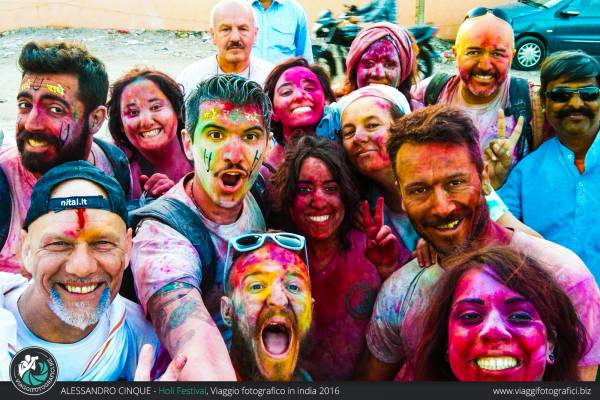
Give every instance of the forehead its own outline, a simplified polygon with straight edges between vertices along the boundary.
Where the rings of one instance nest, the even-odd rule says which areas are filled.
[[[454,302],[467,298],[490,299],[500,296],[504,298],[519,297],[523,296],[499,282],[492,272],[487,270],[488,266],[483,269],[472,269],[464,273],[458,281],[454,297]]]
[[[548,81],[548,89],[559,87],[564,87],[575,88],[593,86],[598,87],[598,80],[594,77],[579,79],[572,79],[565,76],[562,76],[554,80]]]
[[[237,26],[246,25],[253,26],[253,16],[251,11],[243,8],[238,5],[233,4],[224,6],[223,6],[216,11],[214,15],[214,26],[218,28],[219,27],[224,25],[227,26]]]
[[[514,47],[514,35],[512,29],[503,21],[489,14],[484,16],[474,18],[465,22],[466,25],[462,27],[456,42],[457,46],[461,48],[474,47],[480,47],[501,48],[509,50]]]
[[[446,177],[458,174],[477,174],[475,165],[472,160],[468,147],[464,145],[440,143],[425,143],[421,144],[405,143],[400,148],[397,154],[396,163],[399,181],[403,185],[416,181],[438,180],[442,180]]]
[[[46,235],[67,235],[80,228],[82,222],[83,222],[83,227],[82,231],[92,232],[98,235],[114,235],[118,237],[124,237],[126,233],[126,226],[124,222],[118,215],[106,210],[88,208],[84,210],[83,217],[84,221],[80,221],[82,217],[78,209],[67,209],[57,212],[50,212],[35,220],[29,227],[29,233],[39,237]]]
[[[360,98],[353,102],[345,108],[342,114],[342,121],[347,120],[352,120],[366,118],[373,116],[384,117],[391,117],[391,108],[392,106],[390,102],[382,98],[373,96],[366,96],[361,98]]]
[[[74,74],[39,73],[25,73],[22,78],[20,88],[20,92],[27,92],[31,94],[40,93],[52,93],[64,97],[66,99],[73,98],[77,95],[79,88],[78,76]]]
[[[272,243],[267,243],[259,249],[239,257],[232,267],[232,273],[243,276],[256,273],[279,274],[290,274],[290,273],[307,276],[307,270],[304,262],[300,256],[294,251],[282,248]]]
[[[389,38],[383,38],[378,40],[373,43],[366,49],[361,58],[382,57],[398,57],[398,53],[395,46]]]
[[[147,97],[151,97],[164,98],[165,96],[159,87],[153,82],[147,79],[136,79],[130,83],[124,88],[121,100],[128,99],[134,100],[138,98]]]
[[[199,107],[199,123],[216,122],[226,123],[229,122],[238,124],[242,122],[253,123],[264,127],[264,121],[261,108],[258,104],[250,104],[240,105],[224,100],[210,100],[201,103]]]
[[[309,157],[304,160],[300,169],[298,180],[314,181],[316,182],[321,181],[328,181],[333,180],[333,176],[326,163],[318,158],[313,157]]]
[[[319,80],[315,73],[305,67],[301,66],[295,66],[287,70],[282,74],[277,83],[277,87],[278,87],[287,83],[297,83],[302,81],[307,80],[313,81],[320,84]]]

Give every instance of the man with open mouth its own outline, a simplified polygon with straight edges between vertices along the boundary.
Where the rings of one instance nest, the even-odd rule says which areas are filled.
[[[172,355],[182,353],[193,359],[206,359],[208,363],[187,364],[182,375],[182,379],[199,380],[235,380],[235,374],[229,359],[225,342],[231,340],[231,330],[222,321],[219,304],[223,291],[222,272],[229,238],[250,232],[265,230],[265,223],[260,206],[262,202],[259,193],[250,191],[259,174],[259,170],[270,144],[269,132],[271,109],[269,98],[258,84],[238,75],[231,74],[216,76],[202,82],[186,100],[186,128],[183,132],[184,153],[194,163],[194,172],[185,176],[162,197],[177,200],[198,218],[198,229],[206,230],[205,249],[216,256],[209,265],[188,237],[173,229],[160,218],[144,218],[138,226],[133,243],[132,267],[140,303],[147,310],[162,342]],[[174,212],[174,217],[182,219],[181,212]],[[187,220],[180,223],[192,224]]]
[[[146,359],[141,368],[149,372],[152,356],[148,357],[148,347],[142,352],[142,346],[147,343],[158,350],[159,342],[150,324],[146,320],[139,306],[121,297],[118,293],[130,256],[132,231],[127,222],[126,198],[118,182],[86,161],[72,161],[51,169],[34,186],[29,209],[23,225],[21,257],[24,267],[33,276],[31,281],[7,289],[5,276],[1,278],[5,305],[16,321],[17,342],[12,344],[14,349],[36,346],[48,350],[58,361],[58,380],[77,381],[113,381],[121,379],[131,380],[135,378],[139,355],[145,353]],[[170,373],[174,379],[186,361],[184,357],[178,356],[172,361]]]
[[[127,195],[130,187],[129,164],[123,152],[113,145],[98,139],[93,139],[93,135],[99,131],[106,116],[106,102],[108,90],[108,77],[103,63],[91,54],[81,44],[62,42],[30,42],[23,47],[19,59],[19,66],[22,71],[22,78],[17,97],[18,109],[16,131],[16,146],[4,146],[0,152],[0,191],[4,208],[0,214],[0,249],[0,270],[15,273],[19,272],[18,252],[20,231],[29,205],[33,186],[40,177],[51,168],[67,161],[87,160],[108,174],[117,177]]]
[[[361,377],[372,379],[393,379],[403,365],[399,379],[412,379],[412,371],[403,363],[414,356],[431,292],[444,270],[444,258],[491,245],[506,245],[537,260],[540,265],[555,277],[559,285],[570,298],[581,321],[588,331],[590,346],[579,361],[579,377],[583,380],[594,380],[600,359],[600,327],[596,317],[600,311],[600,292],[593,276],[582,261],[573,252],[555,243],[502,227],[490,219],[484,197],[485,184],[489,179],[477,138],[477,131],[468,115],[451,106],[435,105],[415,112],[397,120],[388,143],[388,150],[402,198],[402,205],[415,229],[438,253],[440,262],[427,269],[420,268],[416,259],[403,266],[386,280],[379,293],[367,332],[367,350]]]
[[[283,381],[296,380],[311,380],[309,375],[300,367],[302,346],[311,326],[313,305],[308,268],[302,258],[294,251],[280,246],[267,238],[262,246],[249,252],[237,253],[228,275],[226,295],[221,298],[221,312],[226,323],[232,326],[233,335],[230,355],[239,380]]]
[[[470,11],[458,30],[455,45],[452,50],[456,59],[457,75],[437,74],[418,83],[411,92],[413,103],[419,106],[435,104],[450,104],[458,106],[468,114],[477,128],[481,149],[487,149],[495,168],[490,168],[491,183],[496,187],[502,184],[511,166],[531,151],[541,144],[543,120],[535,119],[543,114],[539,106],[534,106],[534,95],[533,84],[524,79],[509,76],[510,66],[515,53],[514,44],[514,34],[508,16],[496,10],[480,7]],[[515,134],[509,153],[505,154],[505,146],[500,146],[499,139],[505,140]],[[519,115],[523,117],[522,125],[517,124]]]
[[[545,108],[547,119],[556,132],[556,137],[550,139],[513,169],[500,193],[512,213],[545,237],[574,251],[588,266],[598,282],[600,282],[600,224],[600,215],[597,211],[597,206],[600,202],[600,139],[598,134],[600,127],[600,62],[583,52],[556,52],[546,59],[541,70],[541,92]]]

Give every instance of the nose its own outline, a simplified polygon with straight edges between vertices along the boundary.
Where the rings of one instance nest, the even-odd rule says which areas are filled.
[[[572,108],[576,109],[584,107],[585,105],[582,99],[581,98],[579,93],[574,93],[569,100],[568,105]]]
[[[45,126],[44,121],[43,115],[39,111],[38,107],[33,106],[29,112],[23,117],[23,126],[25,130],[32,132],[43,131]]]
[[[288,300],[283,282],[274,282],[271,289],[269,296],[267,300],[269,306],[274,307],[281,308],[285,308],[288,304]]]
[[[492,310],[485,318],[482,324],[481,330],[479,335],[482,341],[487,342],[507,341],[511,338],[511,334],[507,329],[505,322],[497,310]]]
[[[327,204],[325,192],[321,188],[317,188],[314,192],[310,204],[312,208],[314,208],[318,209],[323,207]]]
[[[230,39],[230,40],[235,41],[240,41],[241,36],[239,31],[237,27],[233,27],[231,32]]]
[[[75,247],[69,255],[65,268],[65,272],[71,275],[83,278],[92,275],[98,268],[97,262],[94,257],[90,254],[88,244],[75,244]]]
[[[381,78],[385,77],[385,73],[383,64],[381,63],[376,63],[373,69],[372,74],[374,77]]]
[[[153,119],[153,115],[151,111],[148,109],[144,109],[146,110],[140,110],[139,119],[140,127],[143,128],[147,128],[151,126],[152,126]]]
[[[491,64],[491,57],[489,53],[487,52],[483,52],[483,53],[479,58],[478,67],[483,70],[487,70],[491,69],[492,65]]]
[[[449,197],[447,192],[443,188],[439,187],[435,187],[431,196],[432,206],[431,211],[434,216],[443,218],[449,216],[456,208],[455,204]]]
[[[243,153],[243,149],[241,141],[237,136],[233,135],[228,142],[224,147],[223,151],[223,157],[224,161],[233,164],[237,164],[242,161]]]

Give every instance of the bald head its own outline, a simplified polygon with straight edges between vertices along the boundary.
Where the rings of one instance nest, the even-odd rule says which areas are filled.
[[[252,26],[256,26],[256,20],[254,11],[250,3],[246,1],[240,0],[221,0],[215,5],[211,11],[210,20],[210,28],[215,29],[218,24],[217,23],[218,19],[223,16],[231,14],[233,12],[245,15],[249,20]]]
[[[458,46],[463,43],[467,43],[474,38],[478,38],[482,36],[486,36],[510,44],[510,50],[514,50],[514,33],[510,24],[490,13],[489,13],[482,16],[469,18],[460,25],[456,38],[456,45]]]

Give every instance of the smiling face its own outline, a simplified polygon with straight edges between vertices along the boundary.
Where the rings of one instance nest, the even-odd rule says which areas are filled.
[[[146,79],[138,79],[126,86],[122,93],[120,101],[121,119],[123,130],[127,138],[134,147],[142,152],[154,152],[168,146],[177,136],[177,116],[169,100],[155,83]]]
[[[359,99],[347,106],[342,115],[342,132],[343,146],[350,160],[363,175],[373,177],[382,172],[392,174],[390,161],[386,146],[392,121],[391,110],[391,103],[383,99],[376,97],[367,96]]]
[[[450,365],[456,377],[462,381],[538,381],[542,380],[551,346],[548,341],[546,328],[535,307],[529,300],[496,280],[493,274],[486,269],[481,270],[473,269],[465,273],[458,281],[452,304],[448,325],[448,353]]]
[[[86,111],[84,105],[78,98],[79,85],[77,76],[72,74],[43,74],[25,73],[17,96],[18,112],[16,129],[17,135],[16,140],[23,164],[30,172],[42,174],[54,166],[69,161],[86,159],[91,147],[92,136],[86,120]]]
[[[264,157],[268,149],[269,138],[265,129],[263,117],[259,105],[253,104],[240,106],[227,101],[212,100],[201,103],[199,113],[199,120],[195,129],[193,142],[187,133],[184,138],[184,146],[188,157],[192,156],[194,161],[195,177],[198,181],[199,187],[204,193],[204,197],[209,198],[216,206],[224,208],[232,208],[240,205],[257,176]]]
[[[578,94],[573,94],[569,101],[565,102],[558,102],[552,101],[547,95],[545,99],[546,117],[556,131],[559,138],[568,138],[585,137],[594,138],[597,133],[600,126],[600,97],[594,101],[583,101]],[[563,88],[576,89],[586,87],[598,87],[597,79],[592,78],[569,82],[564,79],[560,78],[548,83],[547,91],[557,88]]]
[[[473,103],[484,103],[490,101],[496,94],[500,86],[507,78],[514,53],[514,41],[512,28],[505,22],[490,14],[466,20],[461,27],[453,51],[456,58],[457,66],[462,83],[466,89],[462,91],[466,101]]]
[[[284,128],[290,129],[305,127],[313,127],[317,125],[322,117],[325,104],[325,95],[321,84],[317,76],[311,71],[305,67],[297,66],[285,71],[278,80],[275,88],[273,105],[274,119],[280,121]],[[285,137],[286,142],[290,137]]]
[[[210,31],[213,41],[217,49],[219,59],[229,64],[246,63],[249,59],[252,47],[256,40],[257,30],[254,24],[253,16],[250,11],[234,3],[221,6],[215,13]]]
[[[395,161],[398,181],[402,197],[403,207],[417,232],[435,248],[437,252],[443,255],[453,254],[466,247],[481,234],[486,222],[489,218],[484,197],[482,193],[482,181],[472,160],[467,146],[450,144],[434,143],[419,144],[405,143],[400,147]]]
[[[400,62],[398,52],[390,40],[383,38],[370,45],[361,57],[356,68],[356,73],[357,87],[360,88],[368,85],[374,83],[382,84],[394,87],[398,87],[401,79]]]
[[[27,269],[33,276],[36,296],[40,296],[47,307],[41,307],[38,312],[42,314],[48,310],[52,310],[54,318],[82,330],[96,323],[103,313],[107,310],[120,288],[123,272],[128,262],[128,256],[131,244],[131,232],[119,216],[109,211],[97,209],[67,209],[59,212],[49,212],[31,223],[23,241],[22,258]],[[53,192],[52,197],[87,196],[105,195],[102,189],[91,182],[77,179],[60,184]]]
[[[313,157],[309,157],[303,161],[297,181],[296,195],[290,211],[292,220],[303,235],[312,240],[326,240],[336,238],[345,215],[345,207],[341,196],[339,184],[335,181],[328,167],[322,160]]]
[[[254,365],[244,366],[244,371],[256,370],[261,380],[278,381],[286,381],[291,379],[295,371],[302,341],[306,336],[310,328],[312,317],[312,302],[308,270],[301,257],[294,252],[280,247],[272,243],[268,243],[261,248],[237,259],[232,268],[230,281],[232,289],[231,300],[231,308],[224,313],[232,313],[234,335],[232,349],[232,353],[245,353],[247,362]]]

